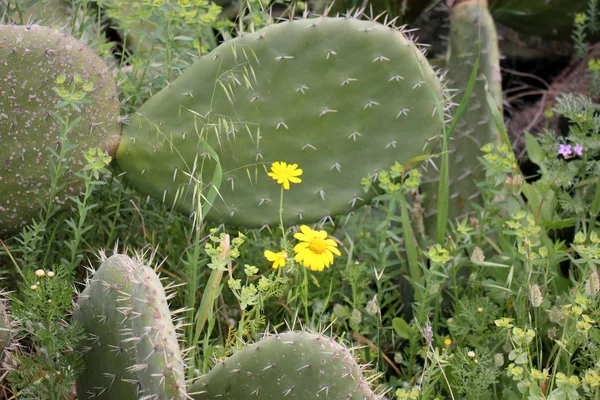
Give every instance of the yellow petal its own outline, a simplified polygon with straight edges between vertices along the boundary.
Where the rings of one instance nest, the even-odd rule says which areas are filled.
[[[295,259],[296,262],[302,262],[304,259],[306,255],[306,251],[301,251],[297,253],[294,259]]]
[[[294,234],[294,238],[296,238],[298,240],[306,242],[311,242],[309,241],[313,240],[306,235],[302,233],[296,233]]]
[[[314,237],[314,232],[311,228],[306,225],[303,225],[299,227],[302,232],[303,233],[309,237]]]
[[[331,263],[329,259],[329,252],[324,252],[320,254],[320,258],[322,263],[326,266],[327,266]]]
[[[332,252],[328,251],[326,251],[323,253],[327,255],[327,261],[326,265],[333,264],[334,260],[334,258]]]
[[[308,249],[309,245],[309,243],[307,242],[301,242],[296,245],[293,250],[297,253],[305,250]]]
[[[338,251],[337,247],[331,246],[327,246],[327,249],[331,252],[338,256],[341,256],[341,254],[339,250]]]
[[[317,267],[319,271],[322,271],[324,267],[324,263],[323,260],[322,255],[318,255],[314,257],[314,262],[313,264]]]

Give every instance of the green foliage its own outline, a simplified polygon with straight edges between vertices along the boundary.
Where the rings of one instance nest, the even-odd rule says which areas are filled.
[[[586,39],[590,36],[598,36],[596,35],[600,30],[600,24],[597,22],[600,17],[600,10],[598,6],[598,0],[587,0],[588,6],[587,10],[580,9],[574,16],[574,20],[572,38],[574,46],[574,56],[579,59],[583,59],[587,56],[588,46]],[[591,89],[594,91],[597,89],[593,88]]]
[[[6,364],[8,368],[7,380],[16,397],[26,399],[57,399],[66,398],[71,391],[75,380],[84,368],[81,353],[74,351],[84,336],[83,328],[77,323],[69,324],[64,318],[72,312],[72,299],[75,291],[69,280],[69,272],[60,266],[50,270],[38,270],[35,274],[31,271],[25,275],[18,298],[13,297],[11,302],[14,340],[19,341],[27,339],[31,345],[23,349],[17,347],[9,352]]]
[[[600,152],[600,119],[594,115],[594,107],[590,98],[583,96],[566,95],[559,98],[553,110],[563,115],[570,121],[568,135],[557,144],[558,139],[554,133],[548,132],[541,136],[539,146],[528,145],[528,151],[535,149],[535,160],[540,169],[541,178],[532,185],[535,192],[545,199],[541,209],[542,223],[550,228],[562,228],[570,226],[579,226],[577,221],[582,219],[589,209],[589,205],[593,204],[596,193],[597,184],[594,179],[600,172],[600,165],[596,157]]]
[[[579,13],[575,15],[574,24],[574,29],[573,38],[575,49],[575,57],[582,59],[585,57],[587,50],[587,46],[585,42],[586,38],[586,33],[585,31],[588,19],[588,16],[584,13]]]
[[[493,321],[500,316],[498,305],[488,298],[466,298],[459,301],[456,305],[452,318],[448,320],[448,329],[453,342],[463,346],[471,346],[475,348],[489,348],[495,351],[501,342],[501,335],[492,328]]]
[[[183,149],[198,155],[198,145],[209,154],[203,166],[199,157],[195,171],[207,173],[189,187],[196,194],[190,206],[193,216],[169,211],[160,194],[156,200],[142,196],[124,184],[120,171],[108,168],[109,155],[95,149],[71,147],[68,133],[80,128],[77,120],[91,104],[85,76],[58,71],[46,82],[56,100],[48,125],[56,126],[61,146],[51,149],[55,162],[47,169],[51,184],[46,195],[24,196],[29,203],[43,202],[42,212],[15,237],[3,237],[0,249],[0,273],[11,298],[12,345],[3,361],[9,369],[4,390],[19,398],[66,398],[80,373],[96,391],[114,377],[111,388],[128,387],[117,398],[138,398],[128,379],[155,387],[160,375],[183,397],[183,376],[200,385],[212,379],[223,390],[232,381],[222,372],[238,361],[253,374],[236,375],[231,389],[248,398],[260,385],[258,396],[313,398],[316,390],[331,397],[345,379],[329,376],[349,365],[363,391],[372,386],[402,399],[455,398],[557,399],[596,398],[600,395],[599,277],[600,154],[600,123],[593,100],[586,96],[562,96],[551,111],[568,119],[568,133],[563,137],[549,130],[525,138],[529,158],[540,170],[526,182],[508,142],[482,143],[466,151],[471,164],[478,158],[486,172],[476,179],[481,201],[465,218],[439,221],[446,234],[432,239],[424,229],[423,191],[428,175],[420,164],[429,157],[416,150],[404,158],[404,151],[417,140],[398,142],[394,154],[377,170],[362,171],[340,185],[353,185],[374,195],[373,201],[346,214],[324,220],[320,229],[335,241],[341,253],[323,272],[307,269],[294,259],[294,230],[241,230],[211,224],[205,217],[212,204],[230,191],[253,190],[247,179],[268,181],[274,218],[293,207],[292,199],[302,192],[311,198],[299,205],[327,216],[313,183],[339,184],[325,176],[338,149],[326,141],[327,155],[298,162],[306,171],[321,162],[319,173],[302,175],[303,182],[278,197],[280,188],[264,173],[269,161],[297,162],[288,148],[278,147],[260,165],[253,159],[232,186],[230,160],[222,152],[232,141],[197,141]],[[62,30],[90,42],[112,70],[126,115],[134,115],[140,106],[164,87],[196,86],[195,80],[208,74],[205,70],[186,76],[192,63],[216,49],[215,31],[227,39],[242,31],[254,32],[272,22],[263,2],[240,2],[245,11],[234,23],[221,19],[228,5],[185,1],[99,2],[100,16],[80,1],[72,1]],[[160,271],[178,290],[150,317],[142,312],[162,289],[152,271],[135,267],[137,274],[150,276],[152,290],[114,292],[112,284],[92,285],[105,308],[76,316],[89,322],[87,340],[78,324],[68,325],[74,281],[83,279],[85,263],[101,249],[121,247],[153,252],[161,260]],[[268,358],[262,356],[261,332],[291,330],[300,326],[361,345],[351,351],[376,372],[360,376],[350,352],[318,335],[320,345],[334,351],[308,351],[268,344]],[[174,375],[164,374],[164,360],[159,360],[143,332],[158,318],[169,326],[172,312],[181,317],[181,347],[171,336],[173,354],[183,349],[187,360]],[[235,132],[212,115],[207,125],[206,110],[180,111],[179,101],[166,101],[151,108],[168,122],[187,119],[189,136],[214,129]],[[53,2],[2,3],[1,19],[24,24],[37,8],[39,22],[51,15]],[[355,102],[355,96],[341,97],[338,71],[379,72],[353,42],[351,59],[335,67],[330,92],[345,102]],[[326,89],[308,84],[316,93],[304,105],[284,98],[260,113],[274,118],[284,106],[291,114],[302,116],[328,98]],[[300,42],[312,49],[351,41],[335,29],[317,40],[299,40],[302,35],[281,35],[285,50]],[[490,114],[485,127],[504,133],[497,99],[476,81],[472,85]],[[184,101],[204,99],[217,92],[223,109],[228,109],[225,91],[213,76],[201,79],[207,89]],[[276,81],[275,91],[285,92],[286,83],[309,79],[317,73],[304,64]],[[581,47],[595,33],[597,2],[589,0]],[[468,82],[456,86],[462,90],[488,66],[483,51],[477,70],[457,61]],[[319,364],[332,353],[344,355],[323,369],[297,366],[304,356]],[[358,113],[348,113],[317,132],[329,132],[356,122]],[[109,25],[126,41],[122,49],[104,41],[103,26]],[[266,49],[251,43],[271,72],[281,70],[284,61],[270,61]],[[349,166],[381,161],[379,152],[367,156],[351,154]],[[256,213],[257,198],[249,198],[242,212],[262,223],[268,222]],[[267,248],[287,256],[277,268],[263,256]],[[96,329],[116,347],[94,350]],[[302,118],[297,136],[304,140],[316,118]],[[71,174],[62,159],[81,155],[80,169]],[[463,119],[478,122],[479,111],[465,103]],[[175,122],[163,131],[165,140],[180,129]],[[414,123],[415,137],[425,140],[422,123]],[[123,322],[132,330],[127,338],[115,327]],[[62,212],[53,199],[59,194],[68,207]],[[572,16],[567,12],[555,16],[572,26]],[[401,96],[393,92],[385,105],[397,104]],[[68,192],[73,179],[80,181],[80,190]],[[444,172],[452,176],[455,163],[447,162]],[[288,369],[284,380],[272,379],[283,369]],[[60,264],[53,278],[48,277],[49,267]],[[152,149],[147,151],[148,164],[156,163]],[[596,64],[590,63],[590,80],[595,79]],[[139,114],[127,130],[138,130]],[[239,95],[234,100],[235,110],[243,110]],[[97,323],[104,314],[114,325]],[[369,121],[379,128],[381,114]],[[227,49],[233,58],[231,42],[213,55]],[[180,160],[167,150],[165,160]],[[44,276],[34,278],[36,269],[45,269]],[[316,346],[312,336],[303,349]],[[238,120],[245,123],[252,120],[246,113]],[[166,181],[173,180],[173,170],[168,168]],[[535,3],[514,2],[519,8]],[[471,50],[478,37],[465,45]],[[374,103],[362,113],[378,109]],[[82,353],[82,343],[93,349]],[[109,371],[117,365],[120,376]]]
[[[461,347],[455,349],[449,357],[449,378],[450,386],[455,394],[461,395],[471,399],[481,399],[493,397],[493,385],[497,382],[497,378],[500,373],[500,369],[494,365],[493,353],[483,347],[479,347],[477,352],[465,347]]]

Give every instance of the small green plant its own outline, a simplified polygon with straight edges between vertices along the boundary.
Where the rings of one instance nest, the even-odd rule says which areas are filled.
[[[587,53],[587,45],[585,41],[587,36],[586,31],[588,16],[584,13],[578,13],[575,17],[574,22],[573,43],[574,41],[575,57],[583,60]]]
[[[587,54],[587,45],[586,40],[590,34],[592,35],[597,35],[600,30],[600,25],[598,21],[600,17],[600,9],[598,6],[598,0],[588,0],[588,7],[587,12],[579,12],[575,15],[572,38],[574,45],[574,57],[580,59],[584,59]]]
[[[60,266],[48,270],[31,271],[25,274],[19,297],[10,296],[12,313],[14,341],[26,341],[30,343],[27,347],[17,347],[10,351],[4,364],[8,369],[7,381],[16,398],[25,398],[50,400],[67,398],[71,392],[75,380],[84,368],[82,356],[76,350],[84,336],[83,328],[77,323],[69,324],[65,319],[73,310],[72,299],[76,289],[70,284],[70,271]]]

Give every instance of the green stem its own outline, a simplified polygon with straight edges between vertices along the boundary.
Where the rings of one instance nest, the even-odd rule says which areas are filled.
[[[588,232],[592,232],[597,219],[598,215],[600,212],[600,179],[598,179],[596,187],[595,196],[593,202],[591,206],[590,215],[590,221],[589,225]]]
[[[306,268],[302,268],[303,270],[304,275],[303,288],[303,302],[305,317],[305,323],[308,323],[309,319],[308,308],[308,281]]]
[[[283,239],[284,249],[287,253],[287,241],[285,229],[283,222],[283,207],[284,189],[281,185],[280,194],[279,217],[280,227],[282,233]]]
[[[400,203],[403,234],[411,281],[415,295],[415,300],[420,303],[424,298],[421,280],[421,273],[418,260],[418,254],[416,246],[416,241],[410,220],[408,205],[405,194],[398,195],[398,198]]]
[[[220,264],[229,257],[230,244],[229,235],[226,235],[220,244],[223,250],[218,260],[212,262],[218,266],[211,271],[211,273],[201,300],[200,306],[196,315],[196,323],[191,343],[190,358],[191,366],[195,365],[195,353],[200,335],[206,322],[211,316],[215,300],[218,296],[221,288],[220,284],[225,270],[220,268]],[[189,367],[188,370],[188,378],[192,378],[194,368]]]

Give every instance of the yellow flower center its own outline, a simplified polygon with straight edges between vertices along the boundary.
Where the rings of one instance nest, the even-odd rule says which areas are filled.
[[[327,248],[326,242],[324,239],[320,239],[316,238],[318,239],[312,239],[309,246],[310,250],[317,254],[322,254]]]

